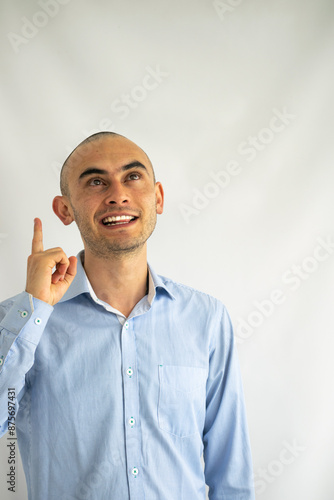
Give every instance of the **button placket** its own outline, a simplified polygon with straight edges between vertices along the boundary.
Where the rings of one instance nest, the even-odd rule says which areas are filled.
[[[122,363],[125,368],[124,372],[123,383],[124,410],[125,426],[126,454],[127,462],[130,466],[128,470],[129,478],[130,497],[143,498],[143,488],[140,472],[141,448],[141,433],[140,424],[138,419],[139,411],[139,399],[138,376],[136,353],[136,338],[134,330],[134,324],[133,320],[126,320],[123,326],[121,339],[122,345]]]

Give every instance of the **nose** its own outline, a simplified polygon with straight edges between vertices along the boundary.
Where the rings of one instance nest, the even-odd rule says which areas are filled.
[[[107,198],[106,196],[105,203],[108,205],[112,204],[116,204],[120,205],[125,204],[129,202],[129,197],[126,191],[126,189],[123,183],[119,182],[113,182],[108,191]]]

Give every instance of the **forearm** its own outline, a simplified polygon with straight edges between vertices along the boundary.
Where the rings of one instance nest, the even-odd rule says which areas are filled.
[[[15,409],[17,413],[19,400],[23,396],[25,385],[25,376],[34,363],[35,355],[35,351],[50,315],[53,311],[53,307],[39,300],[35,299],[28,293],[24,292],[15,298],[10,308],[6,312],[2,306],[0,326],[0,437],[7,431],[8,407],[8,390],[13,389],[16,397],[15,404]]]

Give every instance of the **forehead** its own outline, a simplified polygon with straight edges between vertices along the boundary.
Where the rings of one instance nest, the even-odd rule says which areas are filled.
[[[145,165],[149,166],[149,161],[144,151],[131,141],[125,138],[117,136],[113,137],[102,138],[79,145],[70,157],[68,161],[69,172],[69,178],[77,177],[83,170],[89,166],[100,166],[112,172],[127,164],[136,160],[139,161]]]

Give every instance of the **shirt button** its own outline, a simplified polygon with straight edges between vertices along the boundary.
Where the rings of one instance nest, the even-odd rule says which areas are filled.
[[[21,311],[21,314],[20,314],[22,318],[24,318],[28,316],[28,312],[26,311]]]
[[[37,325],[41,325],[42,321],[40,318],[36,318],[34,321],[35,324]]]
[[[129,323],[127,320],[124,324],[125,329],[128,329],[129,325]]]
[[[129,377],[131,378],[132,374],[133,376],[133,371],[131,367],[129,367],[126,372]]]
[[[136,467],[134,467],[131,472],[132,472],[133,476],[136,477],[137,476],[139,471],[138,470]]]
[[[132,427],[134,426],[136,421],[135,420],[132,416],[128,421],[129,425]]]

